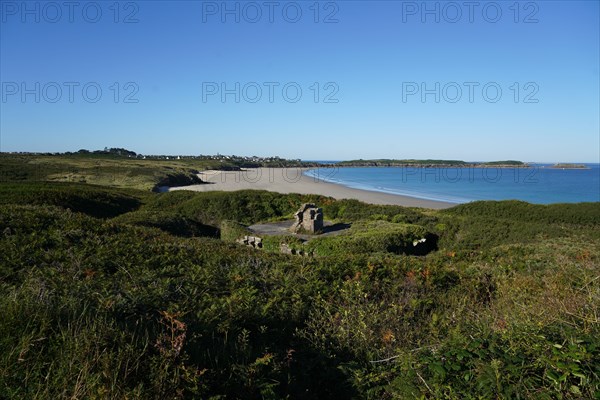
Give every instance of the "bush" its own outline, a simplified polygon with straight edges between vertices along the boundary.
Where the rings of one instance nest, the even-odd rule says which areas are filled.
[[[149,208],[161,207],[166,203],[171,203],[173,208],[187,217],[206,224],[215,225],[224,220],[231,220],[246,224],[254,223],[292,214],[302,203],[301,195],[284,195],[270,192],[246,190],[235,192],[216,192],[196,193],[192,196],[178,194],[171,192],[162,194],[155,201],[148,204]],[[172,195],[175,199],[171,200]]]
[[[464,204],[442,211],[442,213],[451,215],[508,220],[512,220],[522,222],[531,222],[549,224],[586,225],[591,226],[597,225],[600,220],[600,203],[558,204],[544,205],[532,204],[521,201],[511,200],[513,201],[481,201]]]
[[[30,182],[24,183],[13,183],[0,185],[0,204],[17,204],[48,205],[57,206],[77,212],[100,218],[109,218],[138,209],[146,195],[145,193],[133,190],[110,189],[97,186],[83,184]]]
[[[364,219],[383,220],[389,221],[395,218],[399,222],[425,225],[436,221],[436,217],[424,214],[421,210],[417,209],[391,205],[376,205],[363,203],[357,200],[351,200],[345,199],[323,204],[324,213],[325,217],[329,219],[344,221],[348,222],[364,220]]]
[[[371,221],[373,222],[354,223],[348,233],[335,236],[316,238],[307,243],[307,248],[314,251],[315,255],[354,254],[381,252],[387,252],[399,254],[418,254],[424,246],[428,249],[425,254],[435,248],[435,237],[420,226],[407,224],[396,224],[383,221]],[[426,238],[423,243],[416,242]]]
[[[225,220],[221,222],[220,231],[220,236],[222,240],[232,243],[246,235],[252,235],[251,231],[247,229],[247,227],[239,223],[234,221]]]
[[[593,224],[595,205],[572,205],[541,208],[509,202],[460,206],[453,210],[431,211],[375,206],[317,197],[246,191],[239,193],[170,193],[137,197],[137,192],[105,190],[85,185],[32,185],[0,190],[0,308],[0,397],[5,398],[431,398],[459,399],[480,398],[598,398],[600,391],[600,278],[600,228]],[[264,237],[265,252],[229,243],[248,231],[243,224],[289,216],[301,202],[313,200],[339,217],[355,218],[350,229],[334,236],[316,237],[304,244],[294,235]],[[281,241],[326,257],[294,257],[277,254]],[[191,236],[207,225],[221,228],[221,240]],[[426,237],[425,245],[433,243],[440,234],[440,251],[428,247],[416,258],[414,242]],[[92,217],[95,205],[116,216],[109,220]],[[570,223],[560,215],[563,208],[577,223]],[[138,207],[127,213],[130,197]],[[227,221],[224,216],[240,217],[240,222]]]
[[[115,222],[121,222],[126,224],[157,228],[176,236],[193,237],[210,237],[219,238],[219,229],[216,227],[202,224],[184,217],[172,211],[144,210],[140,210],[130,213],[124,214],[114,219]]]

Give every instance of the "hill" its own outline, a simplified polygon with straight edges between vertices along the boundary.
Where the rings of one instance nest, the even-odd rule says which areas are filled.
[[[0,182],[16,182],[37,181],[83,183],[130,189],[155,190],[162,186],[183,186],[203,183],[197,176],[199,171],[210,169],[223,170],[239,170],[243,168],[272,167],[304,167],[318,165],[314,163],[305,163],[298,160],[287,160],[276,157],[264,158],[228,156],[143,156],[124,149],[108,149],[104,151],[90,152],[84,149],[76,153],[53,154],[9,153],[0,153]]]
[[[541,206],[518,202],[476,202],[441,211],[374,205],[317,196],[250,191],[228,193],[152,192],[76,183],[23,182],[0,185],[0,392],[3,398],[387,398],[596,398],[600,392],[600,328],[597,311],[600,306],[600,207],[599,203]],[[233,243],[251,223],[289,219],[302,202],[318,203],[329,221],[351,225],[344,235],[309,242],[312,256],[280,254],[277,240],[260,250]],[[435,247],[420,255],[405,251],[422,235],[435,240]],[[306,246],[285,237],[290,246]]]

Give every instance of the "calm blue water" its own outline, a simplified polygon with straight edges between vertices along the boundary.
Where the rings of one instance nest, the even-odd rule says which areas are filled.
[[[340,184],[353,188],[410,196],[425,199],[457,203],[462,203],[479,200],[500,200],[515,199],[540,204],[586,202],[600,202],[600,164],[585,164],[591,169],[581,170],[555,169],[547,168],[552,164],[537,164],[533,168],[523,169],[488,168],[420,168],[386,167],[321,168],[308,171],[304,174],[321,180]]]

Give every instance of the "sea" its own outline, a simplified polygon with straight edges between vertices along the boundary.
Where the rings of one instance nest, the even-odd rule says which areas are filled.
[[[335,161],[326,161],[328,167],[317,168],[306,171],[306,175],[318,180],[339,184],[353,188],[458,204],[481,200],[519,200],[539,204],[591,202],[600,202],[600,164],[582,163],[589,169],[563,169],[551,168],[554,164],[530,164],[531,168],[426,168],[404,167],[337,167]]]

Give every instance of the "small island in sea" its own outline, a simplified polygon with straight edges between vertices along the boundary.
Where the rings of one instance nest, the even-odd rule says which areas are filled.
[[[554,165],[547,168],[558,169],[579,169],[577,170],[586,169],[590,169],[589,167],[583,164],[563,163],[558,163]]]

